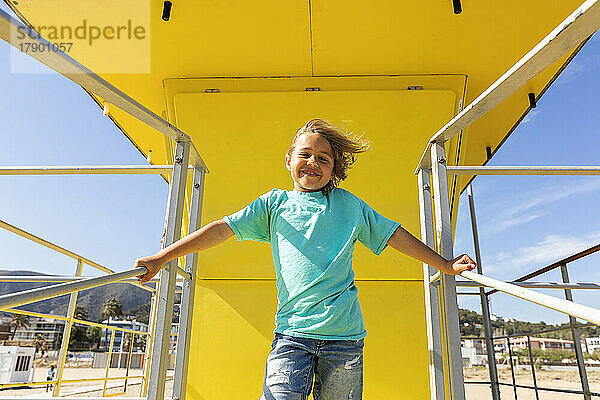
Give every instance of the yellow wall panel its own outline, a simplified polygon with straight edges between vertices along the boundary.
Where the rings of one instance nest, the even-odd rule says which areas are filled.
[[[189,368],[187,394],[191,400],[257,399],[261,392],[266,360],[273,337],[276,296],[274,281],[213,281],[199,280],[197,284]],[[422,282],[357,282],[359,297],[368,335],[365,340],[364,357],[364,398],[379,399],[429,399],[428,366]]]
[[[284,92],[254,93],[193,93],[176,95],[174,102],[178,127],[189,133],[212,171],[205,182],[203,221],[207,223],[239,210],[260,195],[276,187],[289,190],[293,187],[289,173],[284,166],[283,159],[296,130],[311,118],[321,117],[358,133],[364,132],[373,145],[371,151],[360,155],[346,182],[342,186],[362,198],[382,214],[401,223],[418,237],[419,231],[416,178],[413,172],[424,143],[454,112],[455,94],[447,90]],[[200,254],[199,276],[207,278],[269,278],[274,275],[269,245],[253,242],[237,243],[233,240]],[[421,265],[398,253],[386,252],[378,259],[358,243],[354,262],[358,279],[421,279]]]

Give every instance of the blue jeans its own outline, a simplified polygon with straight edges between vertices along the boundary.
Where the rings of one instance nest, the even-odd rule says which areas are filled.
[[[364,339],[356,340],[319,340],[307,338],[298,338],[277,333],[271,345],[272,349],[267,359],[263,392],[260,400],[306,400],[311,392],[314,377],[314,385],[313,396],[314,400],[325,400],[362,399],[363,373],[363,351]]]

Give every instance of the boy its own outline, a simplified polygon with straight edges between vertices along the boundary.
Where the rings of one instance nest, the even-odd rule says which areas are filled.
[[[273,189],[236,213],[209,224],[152,256],[136,260],[136,266],[146,266],[149,272],[140,278],[142,283],[147,282],[168,261],[183,255],[218,245],[235,234],[238,240],[257,240],[271,243],[278,291],[275,336],[267,362],[261,400],[306,399],[313,389],[314,400],[362,399],[363,364],[362,356],[365,331],[352,269],[352,256],[354,245],[358,240],[376,254],[380,254],[388,245],[403,253],[435,267],[444,273],[455,274],[476,268],[474,263],[466,254],[447,261],[403,229],[399,224],[380,215],[362,200],[336,185],[344,179],[357,154],[368,149],[366,143],[351,139],[334,126],[320,119],[310,121],[298,131],[285,157],[286,167],[290,172],[294,186],[292,191]]]

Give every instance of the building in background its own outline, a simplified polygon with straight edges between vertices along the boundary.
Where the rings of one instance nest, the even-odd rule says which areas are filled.
[[[102,324],[142,332],[148,332],[148,325],[134,319],[132,320],[121,320],[109,318],[111,319],[102,321]],[[126,335],[126,333],[120,330],[116,330],[113,346],[113,352],[124,352],[127,348],[127,343],[123,339]],[[111,335],[113,330],[109,328],[102,328],[102,334],[99,348],[107,350],[110,346]],[[141,344],[142,342],[141,335],[136,335],[133,351],[140,350],[141,352]]]
[[[46,341],[47,350],[57,350],[60,348],[65,324],[65,321],[58,320],[54,320],[50,318],[34,317],[29,317],[30,326],[26,328],[20,328],[16,331],[13,339],[12,340],[23,345],[33,346],[33,340],[39,333]]]
[[[574,350],[574,343],[572,340],[549,338],[530,337],[532,350]],[[526,336],[522,337],[512,338],[510,340],[511,345],[511,349],[528,349],[528,341]],[[505,339],[503,343],[506,343]]]
[[[13,383],[28,382],[32,380],[33,373],[34,369],[33,362],[35,352],[35,348],[31,347],[9,346],[0,346],[0,383]]]
[[[584,346],[585,351],[591,354],[595,352],[600,349],[600,337],[591,337],[589,338],[585,338],[585,344],[584,342],[585,348]]]
[[[477,365],[487,365],[488,362],[486,345],[485,343],[485,339],[477,338],[468,338],[461,340],[461,351],[463,362],[463,366],[467,367],[471,367]]]
[[[11,337],[11,328],[9,324],[0,324],[0,341],[6,341],[10,339]]]

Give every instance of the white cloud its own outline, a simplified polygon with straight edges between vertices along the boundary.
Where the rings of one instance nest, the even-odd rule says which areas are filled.
[[[503,231],[541,217],[547,214],[538,208],[569,197],[596,191],[600,190],[600,180],[587,178],[574,181],[568,185],[553,185],[529,192],[520,192],[518,196],[514,196],[510,198],[510,202],[507,200],[491,204],[486,208],[486,212],[492,213],[492,216],[481,231],[486,234],[496,234]]]
[[[539,212],[539,213],[523,215],[518,215],[504,219],[500,222],[494,225],[494,230],[497,232],[503,231],[511,227],[523,224],[535,219],[542,217],[547,214]]]
[[[540,268],[593,246],[600,242],[600,231],[596,231],[579,237],[555,235],[548,235],[542,240],[530,246],[525,246],[517,249],[511,252],[500,252],[489,258],[489,264],[483,265],[484,273],[501,276],[506,279],[512,279],[516,277],[511,275],[516,273],[520,274]]]
[[[555,84],[565,84],[570,82],[574,80],[583,73],[586,69],[583,63],[572,60],[569,64],[563,71],[560,75]]]
[[[521,124],[526,124],[532,121],[540,112],[541,111],[537,110],[533,109],[532,111],[531,109],[521,122]]]

